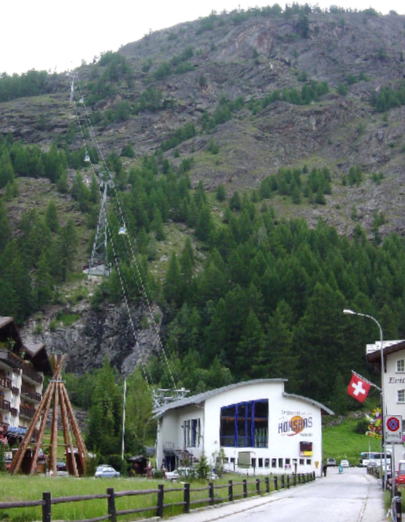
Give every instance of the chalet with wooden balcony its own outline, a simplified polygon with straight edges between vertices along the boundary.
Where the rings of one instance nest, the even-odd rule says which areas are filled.
[[[44,345],[24,342],[21,338],[17,327],[12,317],[0,316],[0,436],[6,436],[15,437],[16,433],[22,434],[30,423],[41,400],[43,387],[44,375],[51,375],[51,368],[47,353]]]

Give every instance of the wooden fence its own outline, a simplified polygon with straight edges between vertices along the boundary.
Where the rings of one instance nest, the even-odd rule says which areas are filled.
[[[108,488],[105,494],[88,495],[52,498],[50,492],[44,492],[41,500],[6,502],[0,502],[0,510],[42,506],[42,522],[52,522],[52,505],[98,499],[105,499],[107,514],[89,519],[76,520],[75,522],[93,522],[105,520],[116,522],[119,516],[151,512],[149,516],[163,517],[165,508],[182,507],[184,513],[188,513],[193,506],[213,505],[221,502],[232,501],[239,498],[246,498],[250,495],[248,486],[254,484],[254,490],[253,495],[269,494],[272,486],[276,490],[287,488],[315,480],[315,473],[302,474],[284,475],[261,478],[257,478],[253,481],[244,480],[237,482],[230,480],[225,484],[215,484],[211,482],[204,486],[191,488],[189,483],[185,483],[178,487],[166,487],[162,484],[156,489],[123,491],[115,492],[113,488]],[[124,510],[118,510],[115,502],[117,498],[130,496],[151,495],[156,495],[156,505]],[[183,500],[179,502],[165,503],[165,495],[173,492],[183,492]],[[207,491],[207,497],[192,499],[193,493]],[[216,496],[216,490],[227,489],[227,498]]]

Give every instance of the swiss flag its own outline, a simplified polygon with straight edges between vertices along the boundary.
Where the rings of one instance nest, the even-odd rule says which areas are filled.
[[[371,386],[369,382],[365,379],[354,373],[353,373],[349,384],[347,388],[348,394],[360,402],[364,402],[368,395]]]

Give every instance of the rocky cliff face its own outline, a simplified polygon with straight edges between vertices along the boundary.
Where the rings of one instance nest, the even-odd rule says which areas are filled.
[[[195,184],[201,180],[206,188],[213,189],[221,183],[231,192],[236,189],[257,187],[259,181],[283,166],[326,166],[331,170],[335,189],[323,208],[299,208],[296,212],[311,221],[315,213],[344,232],[352,230],[347,218],[361,201],[359,222],[368,228],[369,217],[377,207],[386,217],[385,231],[404,232],[399,204],[404,192],[405,107],[399,107],[383,114],[377,113],[370,103],[371,96],[385,86],[397,86],[405,75],[405,17],[394,14],[380,16],[370,11],[348,13],[334,8],[327,14],[315,9],[307,13],[264,14],[259,11],[214,16],[147,35],[141,40],[122,47],[119,52],[125,57],[131,69],[130,83],[118,82],[114,87],[114,93],[97,103],[91,110],[102,114],[119,102],[138,103],[145,91],[155,88],[165,102],[159,108],[142,110],[122,121],[97,123],[94,128],[104,154],[120,152],[123,146],[132,144],[137,158],[157,151],[162,143],[184,124],[193,123],[197,130],[196,135],[163,154],[177,166],[185,157],[193,159],[190,175]],[[45,96],[0,103],[1,131],[17,138],[47,146],[58,136],[62,136],[74,127],[75,114],[69,104],[69,79],[66,75],[61,81],[65,88]],[[306,80],[327,81],[330,93],[320,101],[304,106],[277,102],[254,114],[244,106],[229,119],[207,132],[201,131],[201,118],[204,113],[212,114],[223,96],[231,100],[241,97],[246,101],[262,98],[266,93],[283,88],[301,88]],[[366,179],[374,174],[384,174],[379,187],[373,187],[367,182],[348,191],[341,190],[343,177],[354,164],[362,169]],[[96,64],[82,67],[78,72],[85,94],[87,82],[102,78],[103,68]],[[219,152],[213,159],[206,151],[210,140],[218,144]],[[72,146],[81,146],[81,133],[72,133]],[[157,74],[163,63],[170,66],[169,74]],[[369,202],[364,201],[364,192],[374,192]],[[173,63],[188,64],[181,72]],[[186,60],[181,59],[185,52],[192,54]],[[346,95],[338,91],[343,85],[346,89]],[[279,205],[282,215],[285,208]]]
[[[42,322],[43,333],[38,333],[35,320],[30,321],[22,331],[23,339],[38,342],[44,342],[53,353],[68,354],[66,370],[80,374],[102,365],[105,358],[124,375],[130,374],[137,365],[145,361],[150,353],[160,349],[160,343],[159,334],[161,315],[159,308],[155,305],[151,307],[133,307],[128,311],[125,305],[105,305],[96,310],[89,307],[88,303],[83,303],[70,309],[71,313],[79,314],[80,318],[70,326],[59,326],[50,328],[49,323],[50,317]]]

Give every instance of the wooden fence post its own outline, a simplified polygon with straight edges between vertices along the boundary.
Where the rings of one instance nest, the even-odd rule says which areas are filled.
[[[209,501],[210,505],[214,505],[214,485],[211,481],[208,486],[209,490]]]
[[[260,487],[260,480],[258,477],[256,480],[256,492],[259,496],[261,494]]]
[[[42,497],[43,502],[42,507],[42,522],[51,522],[51,493],[49,492],[43,492]]]
[[[290,488],[290,477],[288,474],[286,478],[287,482],[287,488]]]
[[[156,516],[159,517],[163,517],[164,501],[164,485],[158,485],[157,502]]]
[[[108,508],[109,520],[112,522],[116,522],[116,513],[115,500],[114,489],[112,488],[107,488],[107,490],[108,500],[107,498]]]
[[[233,482],[234,481],[230,480],[228,482],[228,499],[229,501],[233,501]]]
[[[247,480],[245,479],[243,479],[243,497],[246,498],[247,498],[248,494],[247,484]]]
[[[295,473],[293,475],[293,486],[296,486],[297,482],[297,477]]]
[[[185,483],[184,486],[183,496],[184,504],[184,511],[185,513],[189,513],[190,509],[190,485],[189,483]]]
[[[285,475],[282,475],[281,478],[281,488],[284,489],[285,487]]]
[[[277,490],[278,490],[278,478],[276,475],[273,480],[274,480],[274,489]]]
[[[266,477],[265,478],[265,485],[266,493],[269,493],[270,491],[270,481],[268,476]]]

